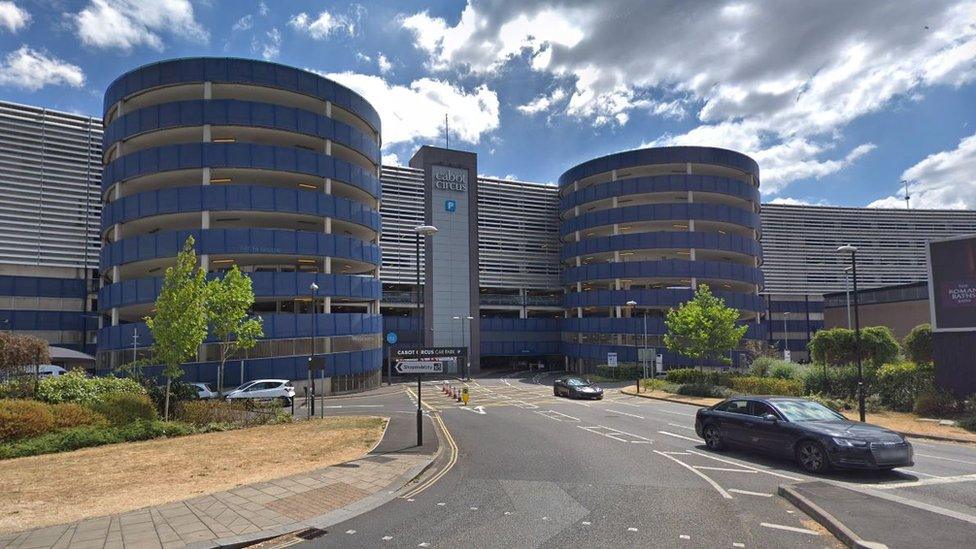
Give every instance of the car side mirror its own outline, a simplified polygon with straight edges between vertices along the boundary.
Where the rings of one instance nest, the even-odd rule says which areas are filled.
[[[778,421],[778,417],[771,413],[767,413],[762,416],[764,420],[769,421],[774,423]]]

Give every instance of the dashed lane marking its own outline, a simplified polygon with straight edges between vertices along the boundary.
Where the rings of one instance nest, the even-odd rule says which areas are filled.
[[[617,410],[611,409],[605,409],[606,412],[614,413],[639,419],[646,419],[642,416],[641,416],[634,414]]]
[[[669,414],[682,416],[687,417],[695,417],[695,414],[691,414],[675,412],[658,408],[653,408],[652,410],[656,412],[667,413]]]
[[[870,489],[884,490],[888,490],[908,487],[925,486],[947,484],[953,484],[965,482],[971,482],[976,481],[976,474],[963,475],[946,477],[933,478],[922,480],[893,483],[881,485],[874,485]]]
[[[698,443],[702,442],[701,440],[665,431],[658,431],[659,433],[670,436]]]
[[[638,530],[637,528],[633,527],[628,527],[627,531],[628,530],[630,532],[637,532]]]
[[[761,497],[771,497],[774,495],[770,493],[763,493],[737,489],[731,488],[733,489],[728,489],[729,492],[734,493],[745,495],[749,495]]]
[[[380,539],[384,541],[389,541],[393,539],[393,537],[391,536],[384,536]]]
[[[959,459],[951,458],[920,453],[916,453],[913,455],[917,456],[929,458],[966,464],[976,465],[976,461],[961,460]]]
[[[588,526],[592,524],[591,522],[587,521],[583,521],[580,523],[584,526]]]
[[[683,534],[679,535],[679,538],[682,539],[686,540],[690,540],[690,536],[688,535]]]
[[[764,523],[759,524],[763,527],[799,533],[816,536],[820,535],[818,532],[811,530],[803,528],[784,525],[775,524],[763,522]]]
[[[347,534],[352,535],[356,533],[356,530],[351,529],[344,532]]]
[[[683,425],[668,423],[669,426],[695,431],[695,429],[696,428]]]
[[[577,426],[581,429],[622,442],[643,443],[650,443],[651,439],[638,435],[626,432],[612,428],[600,425],[594,426]],[[630,437],[629,439],[623,437]]]
[[[732,542],[732,547],[737,548],[743,548],[746,546],[742,543],[736,542]]]
[[[699,476],[707,482],[721,494],[724,499],[733,499],[733,497],[715,481],[700,471],[672,456],[654,449],[654,452],[679,464],[695,474]]]

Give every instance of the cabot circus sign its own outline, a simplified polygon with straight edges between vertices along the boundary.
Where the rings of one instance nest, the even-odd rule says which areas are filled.
[[[468,190],[467,170],[435,165],[432,169],[433,184],[436,189],[463,192]]]

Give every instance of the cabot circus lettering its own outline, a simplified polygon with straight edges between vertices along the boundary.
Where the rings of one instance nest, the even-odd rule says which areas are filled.
[[[436,189],[460,192],[464,192],[468,190],[467,177],[467,172],[464,170],[439,166],[434,166],[432,170],[433,185]]]

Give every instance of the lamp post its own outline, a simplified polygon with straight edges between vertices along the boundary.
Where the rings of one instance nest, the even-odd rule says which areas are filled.
[[[859,320],[857,280],[856,259],[857,247],[848,244],[848,245],[838,247],[837,251],[841,253],[849,253],[851,260],[851,271],[853,282],[854,310],[855,340],[855,352],[858,374],[858,395],[859,415],[861,423],[865,421],[865,399],[861,350],[861,344]]]
[[[421,237],[431,237],[437,233],[438,229],[431,225],[421,225],[414,228],[416,235],[416,280],[417,306],[420,330],[421,346],[425,345],[424,312],[420,309],[422,300],[421,295],[420,252],[420,241]],[[417,430],[417,446],[422,446],[423,442],[423,422],[421,404],[421,374],[417,375],[417,408],[416,412]]]
[[[845,281],[846,312],[847,314],[847,328],[850,330],[852,326],[851,321],[851,313],[850,290],[850,280],[849,276],[850,270],[850,266],[844,267]]]
[[[638,303],[634,300],[630,300],[625,303],[630,309],[630,318],[633,318],[635,309]],[[637,342],[635,336],[634,340],[635,356],[635,367],[640,354]],[[639,392],[640,390],[640,383],[639,378],[636,384],[636,391]],[[645,366],[645,372],[646,370],[646,364]],[[638,373],[638,378],[640,377]]]
[[[310,417],[314,416],[315,412],[315,398],[314,375],[311,368],[312,367],[316,348],[317,330],[316,313],[317,291],[320,287],[313,281],[309,287],[312,293],[311,313],[312,331],[312,337],[309,364],[309,384],[311,397],[310,410]],[[324,408],[321,409],[324,415]]]
[[[470,362],[469,358],[470,354],[470,350],[468,349],[467,340],[465,332],[465,323],[469,324],[473,320],[473,316],[454,316],[453,319],[459,321],[461,325],[460,328],[461,330],[462,342],[461,346],[465,349],[465,353],[464,362],[460,364],[462,371],[460,372],[462,380],[467,381],[470,368]],[[467,330],[470,331],[470,325]]]
[[[783,319],[784,335],[784,360],[791,362],[790,358],[788,332],[787,322],[791,312],[785,311]]]

